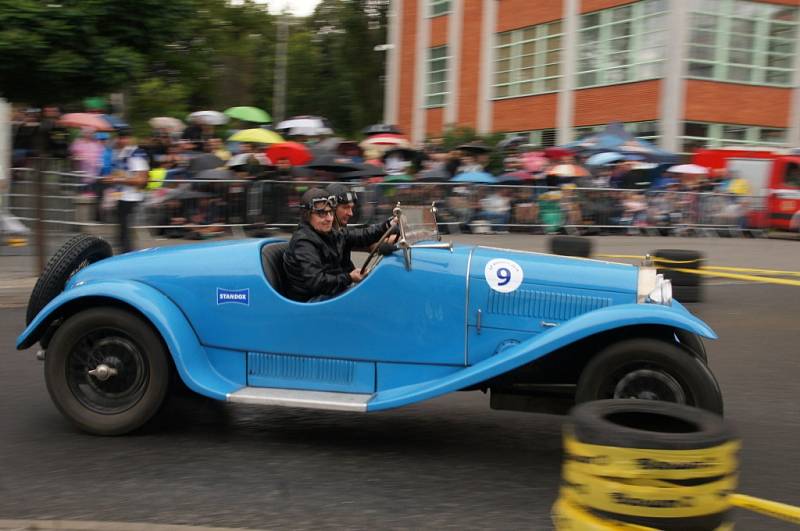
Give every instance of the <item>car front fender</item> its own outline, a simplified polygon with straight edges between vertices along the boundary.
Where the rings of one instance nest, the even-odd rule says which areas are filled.
[[[189,388],[196,392],[212,398],[224,400],[227,394],[241,387],[241,385],[227,379],[217,372],[211,364],[205,350],[188,320],[178,307],[161,292],[146,284],[130,280],[118,281],[110,280],[83,284],[63,292],[47,304],[19,336],[16,345],[18,349],[28,348],[38,340],[51,322],[59,316],[61,309],[73,303],[80,303],[82,299],[103,299],[133,308],[152,324],[163,340],[172,356],[180,377]]]
[[[565,322],[559,326],[532,337],[476,364],[439,379],[379,392],[368,402],[367,411],[374,411],[398,407],[469,387],[506,373],[538,359],[564,346],[599,333],[619,328],[638,325],[659,325],[680,329],[711,339],[717,339],[716,335],[711,328],[680,305],[673,307],[651,304],[622,304],[595,310]]]

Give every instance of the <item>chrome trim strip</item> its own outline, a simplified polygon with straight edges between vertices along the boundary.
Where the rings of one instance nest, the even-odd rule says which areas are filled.
[[[468,366],[468,324],[470,297],[470,277],[472,256],[477,246],[473,246],[469,253],[466,270],[466,282],[465,305],[464,313],[465,317],[464,346],[464,365]]]
[[[296,390],[290,389],[244,387],[234,392],[226,394],[227,402],[261,405],[269,405],[330,410],[367,412],[367,405],[373,394],[360,394],[331,392]]]

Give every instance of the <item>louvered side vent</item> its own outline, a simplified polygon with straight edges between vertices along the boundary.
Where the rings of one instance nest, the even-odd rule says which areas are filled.
[[[611,305],[611,298],[586,296],[545,291],[527,290],[519,289],[509,293],[502,293],[490,290],[487,305],[487,313],[492,314],[525,317],[548,320],[565,321],[584,313]]]
[[[248,360],[248,377],[262,377],[277,380],[327,383],[347,386],[353,383],[356,370],[356,361],[317,358],[309,358],[277,354],[263,353],[249,353]]]

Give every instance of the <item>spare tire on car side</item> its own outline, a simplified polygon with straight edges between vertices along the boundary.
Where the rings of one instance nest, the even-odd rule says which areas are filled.
[[[47,263],[31,294],[27,308],[26,319],[26,325],[30,323],[43,308],[54,298],[62,292],[68,280],[75,274],[86,266],[112,256],[113,250],[108,242],[100,238],[84,234],[78,234],[63,244]]]

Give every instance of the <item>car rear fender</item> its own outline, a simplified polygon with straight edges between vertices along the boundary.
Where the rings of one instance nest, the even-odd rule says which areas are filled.
[[[367,406],[368,411],[388,409],[431,398],[472,386],[506,373],[531,362],[574,342],[602,332],[624,327],[639,325],[658,325],[686,331],[711,339],[718,338],[712,329],[702,321],[692,315],[680,305],[670,307],[653,304],[622,304],[595,310],[565,322],[559,326],[532,337],[474,365],[436,380],[382,391],[376,394]]]
[[[103,299],[111,303],[121,304],[133,309],[150,322],[160,335],[172,356],[176,368],[184,383],[193,391],[212,398],[224,400],[227,394],[241,387],[241,385],[227,379],[217,372],[211,364],[205,350],[199,341],[197,335],[180,309],[163,293],[148,285],[140,282],[126,280],[124,281],[104,281],[87,283],[61,293],[44,307],[17,339],[17,349],[24,349],[30,347],[44,334],[51,322],[60,317],[65,309],[84,300]]]

